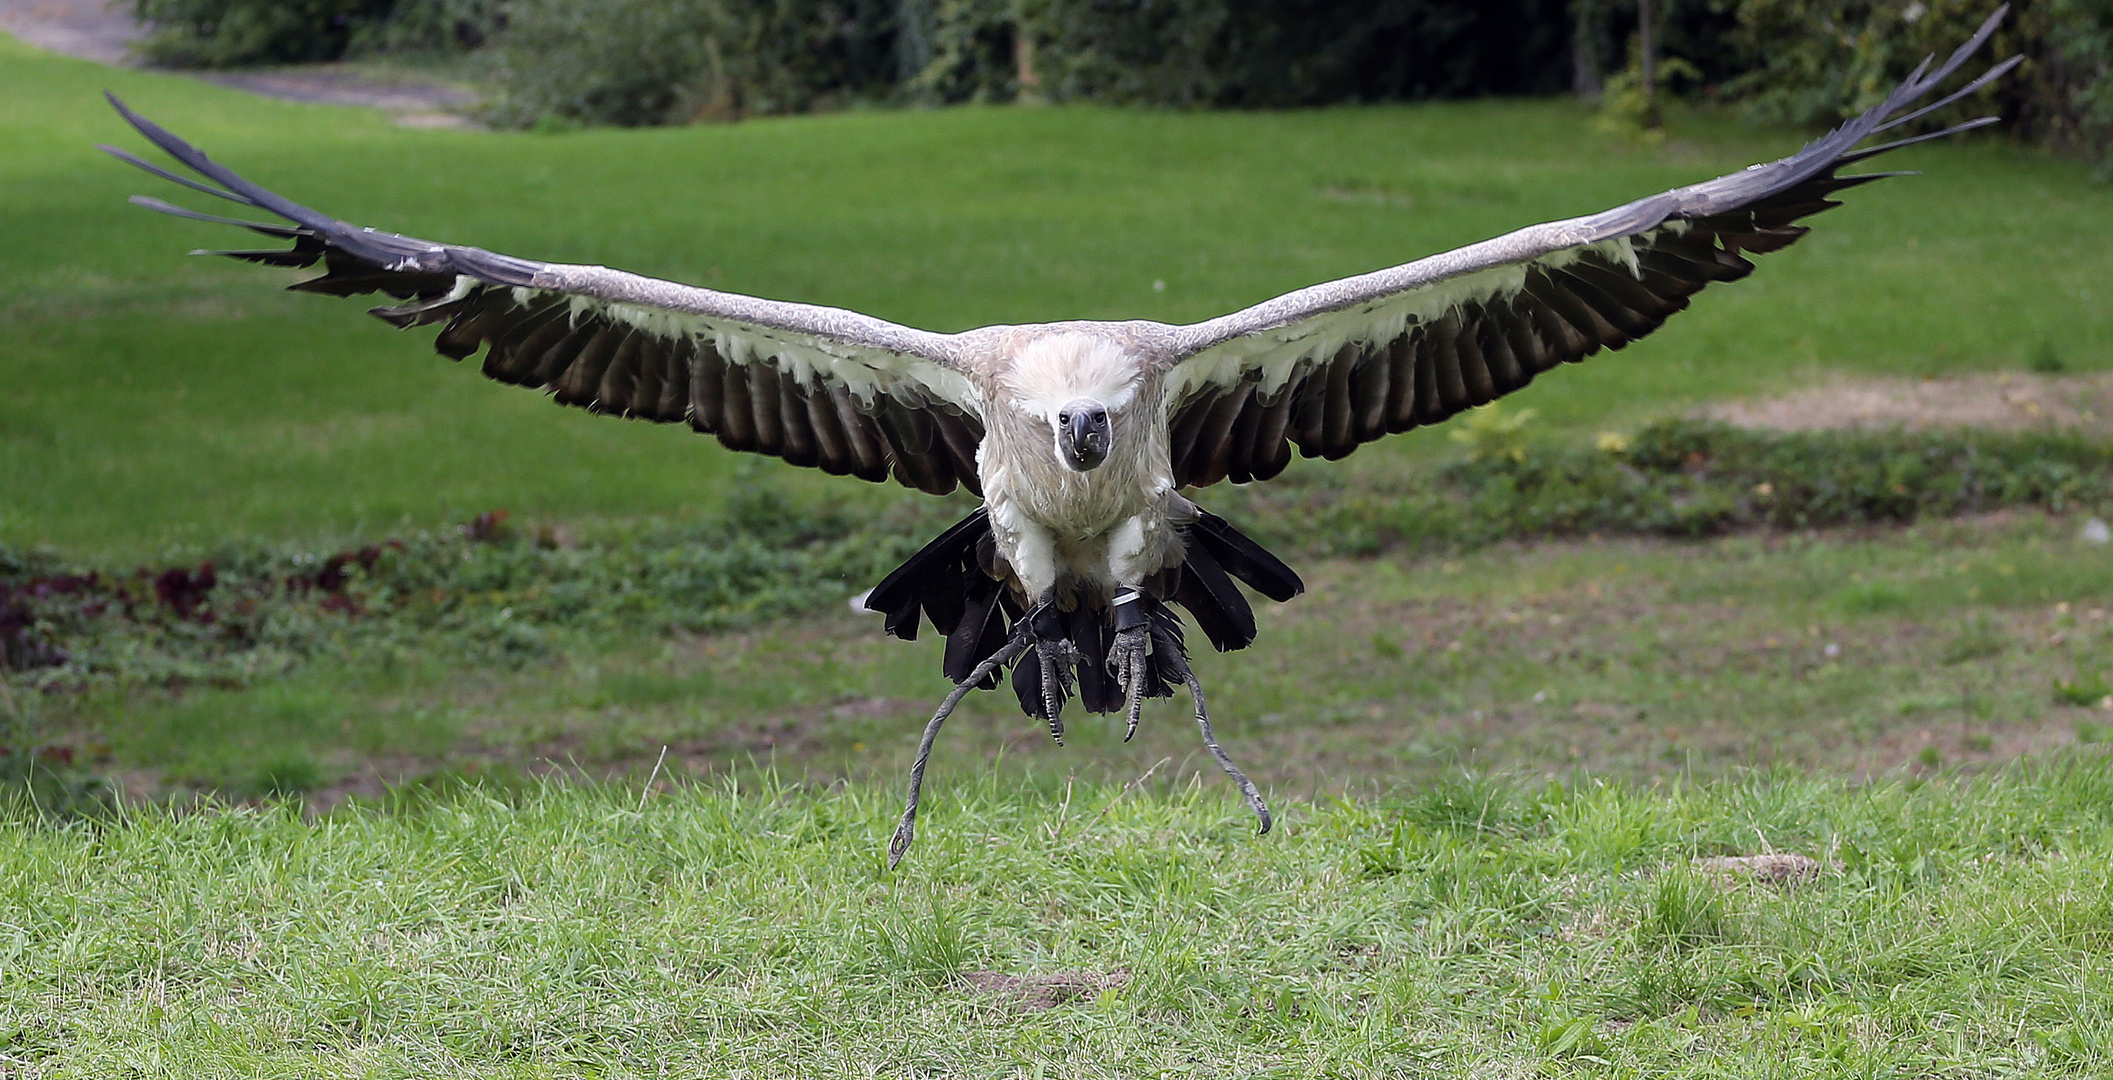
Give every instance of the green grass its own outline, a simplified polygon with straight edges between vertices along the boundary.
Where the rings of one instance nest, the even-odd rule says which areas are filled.
[[[519,790],[450,787],[307,821],[290,809],[128,812],[99,824],[0,823],[0,1065],[35,1076],[1452,1076],[2100,1076],[2113,1058],[2113,768],[2102,754],[2066,754],[1985,777],[1851,786],[1776,773],[1711,784],[1508,783],[1458,776],[1408,797],[1286,806],[1279,832],[1261,839],[1220,785],[941,783],[904,869],[887,873],[879,851],[899,806],[894,788],[531,785]],[[1723,881],[1689,867],[1694,857],[1772,851],[1806,852],[1824,864],[1816,883],[1788,888]],[[980,973],[1065,979],[1095,987],[1046,1012],[972,988]]]
[[[93,141],[135,143],[96,94],[105,85],[257,180],[353,221],[540,258],[605,263],[763,295],[836,304],[935,329],[1066,317],[1200,319],[1329,277],[1370,270],[1540,220],[1594,210],[1795,149],[1798,134],[1744,129],[1717,115],[1680,116],[1669,144],[1655,149],[1591,133],[1586,115],[1566,103],[1506,101],[1276,113],[1186,114],[1079,108],[857,112],[703,128],[538,135],[392,129],[378,113],[271,101],[184,79],[61,60],[0,39],[0,228],[10,245],[0,276],[0,338],[13,391],[0,404],[0,542],[127,558],[242,535],[300,539],[365,537],[462,518],[497,505],[543,519],[709,513],[731,482],[730,457],[705,439],[566,412],[433,358],[422,334],[398,335],[346,304],[273,291],[286,278],[251,266],[185,258],[185,249],[244,242],[230,231],[162,219],[123,205],[130,192],[173,193],[91,150]],[[2113,307],[2101,301],[2113,256],[2091,224],[2113,215],[2113,189],[2089,184],[2083,168],[1989,141],[1916,149],[1887,164],[1928,173],[1857,192],[1809,238],[1635,349],[1553,376],[1521,397],[1560,430],[1627,424],[1698,400],[1789,388],[1821,370],[1920,372],[2024,366],[2048,347],[2081,371],[2113,365]],[[1444,440],[1416,435],[1363,453],[1352,468],[1421,455]],[[857,488],[785,471],[785,483]]]

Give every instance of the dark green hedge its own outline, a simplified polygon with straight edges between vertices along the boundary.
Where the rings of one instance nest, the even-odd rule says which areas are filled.
[[[142,48],[159,63],[211,66],[331,59],[357,49],[497,48],[502,92],[492,117],[501,123],[661,124],[806,110],[854,101],[1091,100],[1179,106],[1273,107],[1496,94],[1543,94],[1635,75],[1635,0],[135,0],[136,14],[154,28]],[[1926,53],[1951,49],[1993,8],[1987,0],[1656,0],[1661,80],[1670,93],[1741,103],[1756,119],[1816,126],[1837,121],[1875,102]],[[1995,110],[2035,141],[2113,162],[2113,0],[2018,0],[1993,52],[2028,56],[2017,76],[1924,122],[1934,124]]]
[[[218,68],[244,65],[313,62],[342,57],[357,32],[388,17],[395,0],[133,0],[134,18],[150,30],[138,47],[149,60],[170,66]]]

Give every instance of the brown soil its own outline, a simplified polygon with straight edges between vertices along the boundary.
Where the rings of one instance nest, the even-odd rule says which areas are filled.
[[[109,64],[132,63],[129,48],[140,32],[120,4],[107,5],[97,0],[0,0],[0,30],[37,47],[62,54]]]
[[[1694,869],[1729,882],[1752,881],[1770,884],[1786,885],[1808,883],[1817,879],[1822,869],[1822,864],[1812,857],[1794,853],[1766,853],[1754,855],[1700,858],[1693,861]]]
[[[1933,427],[1978,427],[2008,430],[2063,428],[2113,434],[2113,375],[2046,376],[2023,373],[1986,373],[1931,379],[1882,378],[1837,380],[1776,399],[1720,404],[1703,410],[1704,415],[1739,426],[1790,431],[1896,426],[1914,429]]]
[[[464,109],[475,104],[478,95],[465,88],[410,73],[382,73],[346,64],[316,64],[249,72],[218,73],[201,75],[205,80],[262,95],[303,102],[375,108],[395,112],[398,125],[416,127],[464,126],[469,121],[447,110]]]
[[[993,997],[1017,1011],[1045,1011],[1081,998],[1090,998],[1109,988],[1119,988],[1127,982],[1127,973],[1120,971],[1105,973],[1075,971],[1022,975],[1014,975],[991,971],[975,971],[962,976],[962,982],[971,988]]]

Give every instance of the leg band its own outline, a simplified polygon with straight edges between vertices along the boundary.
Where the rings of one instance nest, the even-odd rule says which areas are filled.
[[[1114,630],[1121,632],[1145,626],[1149,620],[1145,594],[1138,590],[1120,587],[1116,592],[1112,601],[1114,616]]]

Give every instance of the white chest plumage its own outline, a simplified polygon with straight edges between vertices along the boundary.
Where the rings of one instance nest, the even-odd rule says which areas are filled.
[[[1169,551],[1179,546],[1171,527],[1175,503],[1165,421],[1141,360],[1102,338],[1064,332],[1028,342],[992,381],[978,466],[999,552],[1030,599],[1083,586],[1096,591],[1135,584],[1164,565]],[[1083,402],[1101,405],[1108,414],[1109,447],[1099,466],[1082,471],[1067,462],[1062,443],[1063,414]]]

